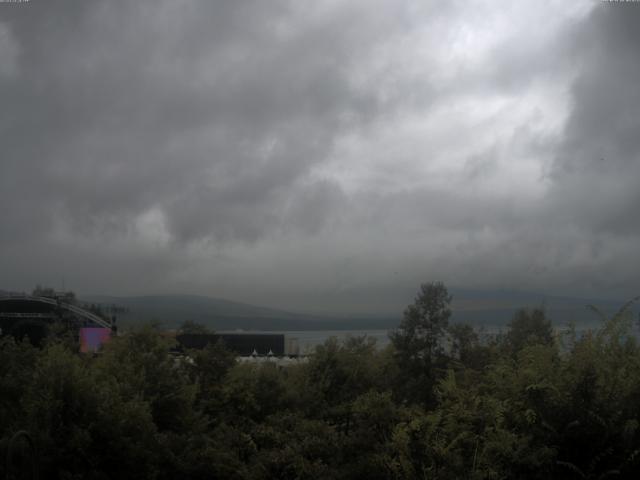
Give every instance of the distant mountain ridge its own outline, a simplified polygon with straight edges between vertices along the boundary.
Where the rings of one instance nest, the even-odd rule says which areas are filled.
[[[124,325],[154,321],[159,322],[167,328],[176,328],[185,321],[189,320],[203,324],[215,330],[319,330],[382,329],[395,328],[401,320],[403,308],[399,308],[398,314],[394,316],[381,316],[372,311],[370,315],[347,316],[343,317],[316,315],[292,312],[210,297],[193,295],[154,295],[127,297],[96,295],[86,295],[79,298],[83,302],[108,305],[113,304],[126,308],[128,313],[119,315],[119,324]],[[552,296],[527,292],[492,291],[450,288],[454,299],[452,305],[452,321],[469,323],[475,326],[501,327],[506,325],[518,308],[543,307],[556,325],[562,326],[572,322],[584,326],[597,326],[599,318],[585,306],[592,303],[608,315],[612,315],[623,305],[625,301],[605,300],[589,300],[580,298]],[[634,315],[638,315],[638,307],[634,305]]]
[[[589,299],[577,297],[557,296],[531,292],[500,290],[479,290],[452,288],[453,299],[453,320],[466,323],[496,326],[506,325],[512,317],[516,310],[522,308],[544,308],[548,316],[556,326],[567,326],[571,321],[582,327],[596,327],[600,322],[600,318],[588,306],[593,305],[604,314],[608,316],[614,315],[626,302],[626,300],[596,299]],[[637,304],[633,304],[631,310],[633,315],[637,317],[639,309]]]
[[[125,325],[134,323],[156,321],[168,328],[177,328],[186,320],[197,322],[215,330],[325,330],[359,328],[388,328],[398,323],[394,320],[377,318],[369,319],[347,319],[325,316],[297,313],[210,297],[193,295],[156,295],[129,297],[121,297],[97,295],[87,295],[80,298],[81,302],[110,305],[114,304],[126,308],[128,312],[119,316],[119,322]]]

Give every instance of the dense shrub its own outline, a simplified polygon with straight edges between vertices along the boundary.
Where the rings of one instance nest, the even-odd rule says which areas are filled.
[[[278,369],[274,364],[240,364],[219,344],[181,358],[170,354],[171,341],[152,327],[141,327],[115,339],[97,356],[80,356],[67,341],[47,341],[42,348],[4,338],[0,339],[0,417],[2,458],[6,459],[11,440],[19,430],[28,433],[38,451],[12,445],[29,459],[21,465],[9,464],[10,473],[35,463],[42,478],[328,479],[355,478],[384,479],[600,478],[614,474],[619,478],[634,478],[640,467],[640,348],[634,336],[629,315],[623,311],[603,323],[601,329],[578,336],[574,331],[557,340],[543,311],[518,311],[505,335],[482,344],[471,327],[446,324],[448,295],[438,290],[439,309],[408,309],[408,319],[389,348],[379,350],[369,338],[354,338],[341,343],[333,339],[318,347],[308,363]],[[423,338],[429,331],[451,343],[448,352],[437,342]],[[420,370],[412,383],[405,368]]]

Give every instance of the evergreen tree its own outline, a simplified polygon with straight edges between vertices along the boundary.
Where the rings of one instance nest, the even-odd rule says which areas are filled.
[[[398,329],[389,335],[396,352],[396,357],[400,370],[398,379],[407,400],[421,403],[430,404],[433,400],[432,390],[434,382],[437,378],[436,369],[442,359],[444,337],[451,314],[450,305],[452,298],[442,281],[421,284],[420,290],[413,304],[409,305],[404,313],[404,317]]]

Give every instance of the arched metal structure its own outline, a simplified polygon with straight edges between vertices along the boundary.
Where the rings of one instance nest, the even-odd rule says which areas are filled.
[[[1,308],[3,303],[19,301],[32,302],[36,304],[52,306],[74,314],[79,317],[101,327],[108,328],[112,327],[111,323],[96,315],[84,309],[57,299],[46,297],[26,295],[27,294],[9,294],[0,297],[0,317],[5,318],[51,318],[50,314],[42,312],[6,312]]]

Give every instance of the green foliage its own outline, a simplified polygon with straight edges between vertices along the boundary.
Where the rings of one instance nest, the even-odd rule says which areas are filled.
[[[116,382],[101,380],[99,371],[92,366],[90,359],[82,358],[60,344],[50,346],[41,352],[32,372],[32,377],[22,399],[24,410],[24,427],[33,434],[39,451],[43,452],[41,469],[51,475],[56,471],[59,478],[81,478],[88,472],[110,473],[115,479],[119,474],[142,478],[155,476],[158,446],[155,437],[156,429],[148,405],[139,398],[118,395]]]
[[[236,363],[235,354],[225,348],[223,343],[220,341],[215,343],[209,343],[204,349],[188,352],[192,361],[185,364],[190,379],[197,387],[196,401],[199,408],[212,419],[216,419],[223,402],[223,386],[225,377]]]
[[[447,328],[449,319],[451,315],[450,305],[452,298],[444,285],[440,281],[422,285],[414,303],[408,306],[404,313],[404,317],[397,331],[393,332],[391,339],[396,349],[410,360],[430,360],[432,356],[441,351],[441,340]]]
[[[559,479],[636,478],[640,465],[640,346],[632,334],[632,319],[627,308],[604,320],[600,329],[580,335],[574,329],[565,334],[566,343],[555,342],[550,323],[541,310],[517,312],[504,338],[484,345],[470,326],[448,324],[450,297],[442,284],[424,285],[414,305],[410,306],[390,348],[380,349],[367,337],[351,338],[343,342],[332,339],[319,346],[306,363],[282,368],[271,362],[241,363],[219,343],[181,357],[170,354],[173,341],[151,326],[134,329],[110,342],[98,356],[80,355],[68,338],[48,340],[41,348],[9,338],[0,338],[0,452],[5,459],[10,440],[17,431],[26,431],[40,452],[36,462],[41,478],[148,479],[381,479]],[[451,350],[442,349],[446,337]]]
[[[116,338],[105,346],[103,354],[96,360],[96,369],[101,376],[107,379],[115,379],[122,394],[128,397],[138,397],[149,404],[154,422],[160,431],[166,430],[180,432],[189,428],[194,419],[193,410],[197,389],[195,385],[190,381],[187,368],[183,362],[170,354],[169,349],[173,342],[163,336],[156,330],[148,325],[139,329],[130,331],[126,336]]]
[[[512,351],[516,352],[528,345],[537,344],[550,345],[554,342],[553,329],[550,319],[548,319],[543,308],[536,308],[532,309],[521,309],[517,311],[509,324],[509,329],[505,339]]]
[[[397,390],[404,400],[421,403],[428,406],[433,404],[433,387],[439,375],[439,369],[443,354],[443,341],[451,314],[450,305],[452,298],[444,284],[439,281],[421,285],[420,290],[413,304],[409,305],[404,313],[404,317],[398,329],[389,335],[396,352],[396,359],[399,371]]]
[[[353,399],[359,395],[376,386],[380,381],[382,365],[376,361],[374,340],[366,337],[355,337],[347,339],[342,345],[333,337],[317,348],[305,369],[307,383],[306,388],[313,393],[315,398],[327,406],[332,407]]]
[[[450,354],[453,361],[459,360],[461,367],[471,370],[481,371],[495,359],[495,354],[493,346],[489,345],[481,345],[478,333],[471,325],[463,324],[454,324],[449,326],[448,331],[451,347]]]
[[[182,323],[178,330],[178,334],[208,334],[213,333],[207,326],[200,323],[188,320]]]

